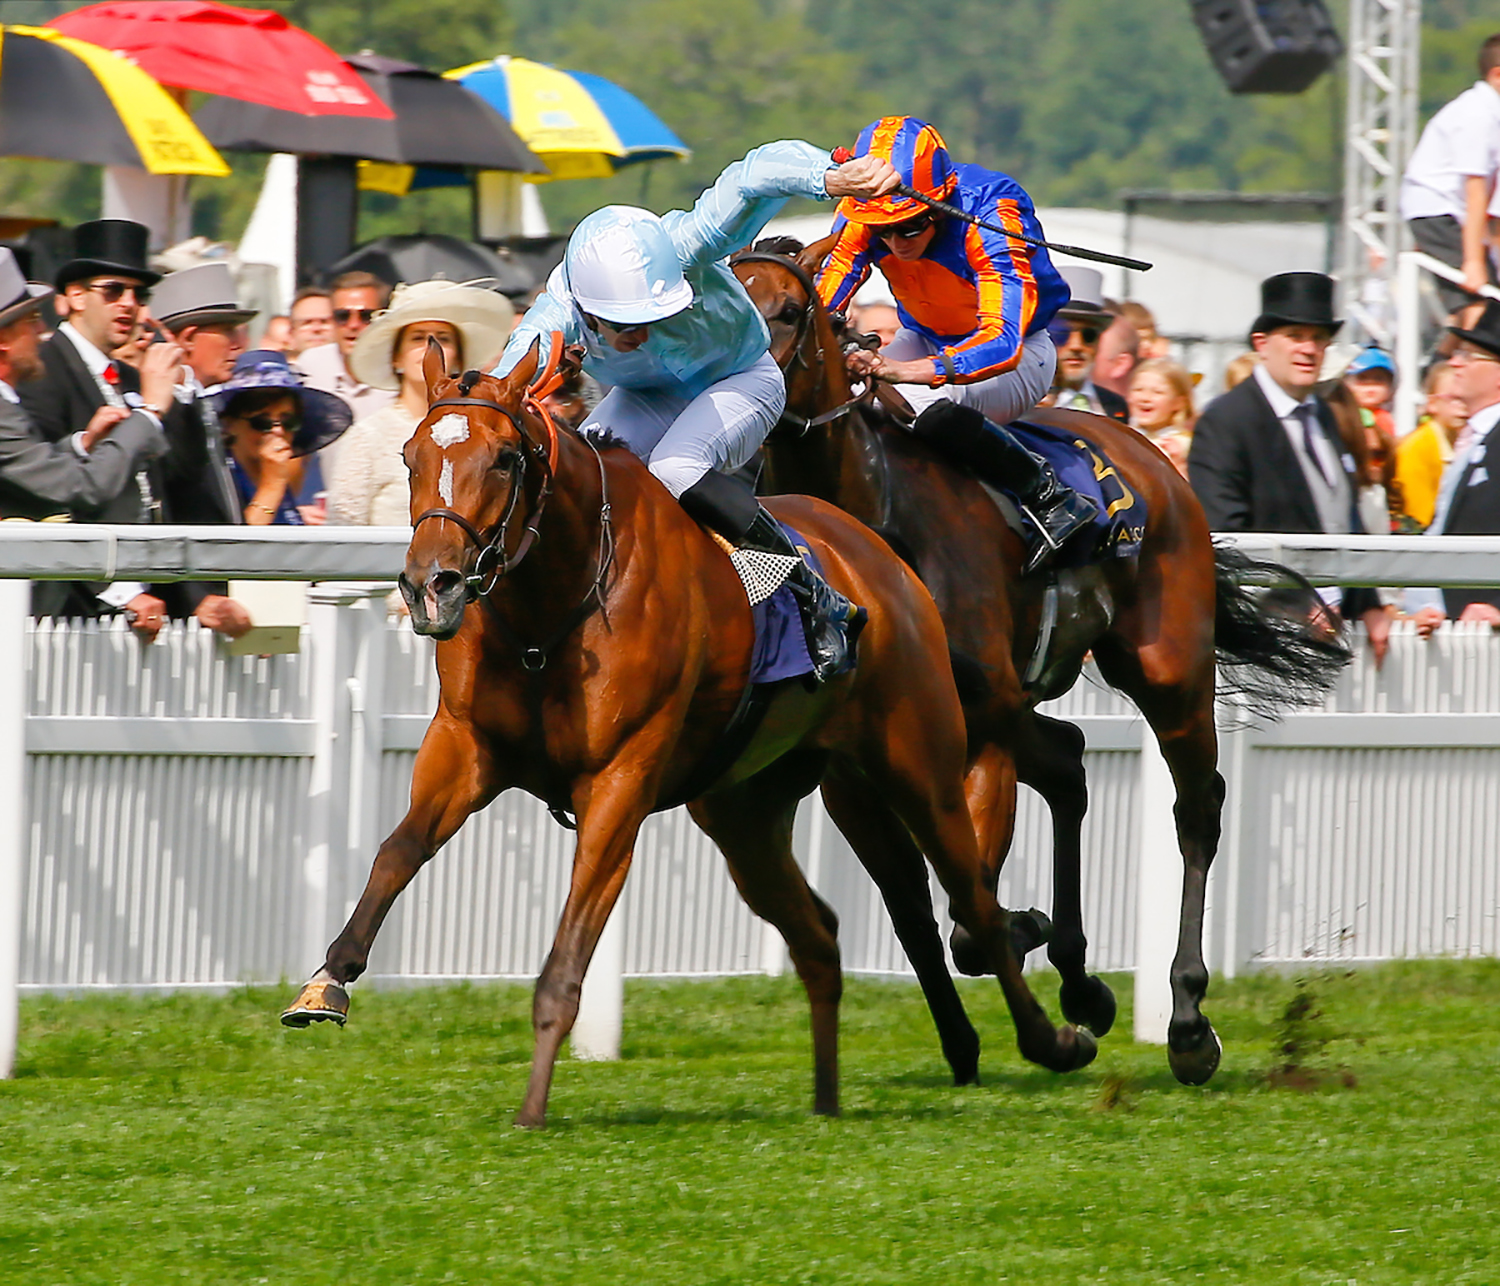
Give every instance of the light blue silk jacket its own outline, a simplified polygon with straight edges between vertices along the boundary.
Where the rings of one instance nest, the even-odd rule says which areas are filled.
[[[651,327],[648,340],[632,353],[617,353],[589,329],[568,287],[564,265],[552,271],[545,290],[514,331],[493,372],[499,376],[510,371],[539,338],[543,364],[550,353],[551,332],[561,332],[567,345],[585,346],[584,370],[603,384],[641,390],[658,389],[691,399],[724,378],[749,368],[769,350],[769,331],[755,306],[724,260],[729,254],[749,244],[792,195],[825,199],[824,174],[832,165],[828,152],[802,141],[781,141],[764,145],[726,168],[690,211],[672,211],[663,216],[664,225],[677,251],[682,271],[695,293],[691,307]]]

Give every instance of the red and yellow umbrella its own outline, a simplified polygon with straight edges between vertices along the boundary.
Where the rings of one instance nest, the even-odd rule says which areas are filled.
[[[137,167],[155,174],[228,175],[229,168],[187,115],[157,82],[133,64],[105,49],[45,27],[0,25],[0,155]]]

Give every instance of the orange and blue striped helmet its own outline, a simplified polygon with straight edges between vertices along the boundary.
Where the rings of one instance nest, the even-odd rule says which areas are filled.
[[[905,183],[924,195],[941,200],[950,196],[957,181],[944,141],[934,126],[912,116],[889,116],[875,121],[862,131],[854,150],[856,156],[874,155],[888,160]],[[837,205],[838,212],[851,222],[880,225],[904,222],[928,208],[914,199],[893,193],[870,200],[846,197]]]

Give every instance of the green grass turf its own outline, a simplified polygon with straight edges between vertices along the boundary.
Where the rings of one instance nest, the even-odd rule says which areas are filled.
[[[982,1088],[955,1089],[948,1083],[918,991],[905,984],[851,980],[843,1007],[843,1119],[813,1119],[805,1002],[794,978],[630,984],[624,1057],[618,1064],[560,1063],[546,1133],[513,1130],[530,1052],[528,988],[474,987],[355,993],[349,1029],[282,1030],[275,1018],[292,989],[252,989],[225,997],[27,999],[16,1080],[0,1084],[0,1281],[34,1283],[274,1282],[904,1283],[1436,1283],[1500,1282],[1500,1130],[1495,1109],[1500,1044],[1490,1008],[1500,990],[1500,962],[1437,962],[1309,977],[1325,1045],[1308,1054],[1309,1066],[1349,1071],[1307,1091],[1268,1083],[1279,1018],[1298,988],[1294,979],[1262,975],[1214,985],[1209,1005],[1225,1043],[1224,1065],[1208,1088],[1176,1086],[1160,1049],[1131,1044],[1127,980],[1114,978],[1122,1015],[1092,1068],[1064,1078],[1022,1064],[994,985],[965,982],[964,995],[986,1044]],[[1038,991],[1055,1015],[1055,991],[1044,977]]]

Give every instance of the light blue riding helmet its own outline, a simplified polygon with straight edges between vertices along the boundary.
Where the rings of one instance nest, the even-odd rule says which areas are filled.
[[[688,308],[693,300],[693,289],[684,276],[677,250],[660,217],[647,210],[626,206],[606,206],[580,221],[569,239],[564,262],[568,288],[580,309],[611,324],[639,325],[662,321]]]

